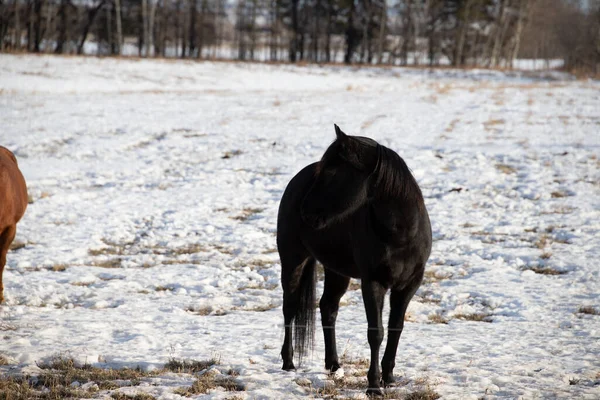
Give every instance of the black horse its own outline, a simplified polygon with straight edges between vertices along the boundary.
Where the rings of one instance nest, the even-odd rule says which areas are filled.
[[[285,337],[281,353],[284,370],[294,370],[292,340],[292,330],[294,330],[295,348],[300,363],[314,336],[315,292],[316,275],[315,262],[319,261],[325,269],[324,291],[319,303],[325,342],[325,368],[333,372],[340,368],[335,339],[335,325],[340,299],[346,291],[351,278],[360,278],[362,293],[368,321],[368,340],[371,352],[367,395],[381,395],[381,372],[379,366],[379,351],[384,334],[382,311],[385,295],[390,288],[390,312],[387,344],[381,364],[384,386],[392,383],[397,347],[403,327],[406,308],[422,281],[425,265],[431,250],[432,236],[430,223],[421,191],[405,162],[398,154],[369,138],[345,135],[335,124],[336,139],[326,151],[321,161],[309,165],[300,171],[288,184],[280,204],[277,228],[277,243],[282,265],[283,309],[285,324]]]

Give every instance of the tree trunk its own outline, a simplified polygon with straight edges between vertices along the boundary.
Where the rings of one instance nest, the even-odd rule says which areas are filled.
[[[269,49],[269,57],[270,61],[277,61],[277,45],[278,31],[278,4],[276,0],[271,0],[269,13],[270,19],[270,26]]]
[[[506,0],[500,0],[500,9],[498,19],[496,22],[496,26],[493,45],[491,56],[491,66],[494,67],[498,65],[501,45],[503,34],[503,30],[505,29],[506,13]]]
[[[116,23],[117,37],[116,36],[117,53],[118,55],[122,55],[123,38],[122,29],[121,5],[121,0],[115,0]]]
[[[466,0],[465,4],[463,8],[460,13],[459,20],[459,27],[457,35],[456,46],[453,61],[453,66],[459,66],[463,64],[463,54],[466,35],[469,26],[470,20],[470,12],[473,0]]]
[[[58,11],[59,25],[59,29],[56,48],[55,49],[55,54],[60,54],[64,53],[64,46],[66,39],[66,35],[68,16],[68,0],[61,0],[60,6]]]
[[[149,8],[147,30],[147,45],[146,47],[147,57],[153,56],[155,33],[155,20],[157,4],[157,1],[151,1]]]
[[[385,0],[383,0],[381,9],[379,33],[378,41],[377,58],[377,64],[383,64],[383,55],[386,39],[387,10],[387,5]]]
[[[19,0],[14,0],[15,25],[15,36],[14,45],[17,50],[20,50],[21,46],[21,32],[20,17],[20,13]]]
[[[193,57],[196,47],[196,27],[197,9],[196,0],[190,0],[190,21],[189,30],[188,37],[189,35],[188,54],[189,57]]]
[[[319,24],[320,18],[321,0],[316,0],[316,5],[314,15],[315,22],[314,23],[314,29],[312,37],[312,50],[313,54],[312,58],[314,62],[319,62],[319,40],[320,28]]]
[[[292,38],[290,44],[290,50],[289,58],[290,62],[294,63],[297,59],[298,45],[299,27],[298,20],[298,0],[291,0],[292,2],[291,16],[292,22]]]
[[[142,15],[142,26],[143,48],[143,56],[148,57],[149,55],[149,49],[150,47],[148,30],[149,18],[149,13],[148,0],[142,0],[142,9],[141,7]]]
[[[333,4],[333,0],[327,0],[327,10],[326,19],[327,23],[326,32],[325,55],[326,62],[331,62],[331,42],[332,30]]]
[[[256,2],[258,0],[251,0],[250,19],[249,29],[250,43],[250,60],[254,60],[255,55],[256,41],[256,31],[255,27],[256,17],[256,7],[257,9]]]
[[[34,3],[34,43],[33,52],[38,53],[40,52],[40,45],[42,38],[42,14],[43,0],[35,0]]]
[[[510,58],[510,68],[513,68],[513,64],[519,53],[522,35],[523,30],[530,18],[531,7],[534,0],[520,0],[519,15],[514,40],[514,44]]]
[[[112,6],[111,8],[110,6],[106,8],[106,28],[107,42],[109,54],[115,54],[115,50],[113,38],[112,25],[112,11],[113,13]],[[114,8],[114,4],[113,2],[113,6]]]
[[[83,48],[89,32],[91,26],[97,14],[104,4],[106,0],[102,0],[97,6],[89,10],[88,11],[86,24],[83,31],[81,39],[77,49],[77,54],[83,54]]]
[[[351,0],[350,8],[349,12],[347,25],[345,34],[346,44],[346,50],[344,58],[344,62],[347,64],[351,64],[355,45],[356,37],[354,26],[354,20],[355,6],[354,1]]]

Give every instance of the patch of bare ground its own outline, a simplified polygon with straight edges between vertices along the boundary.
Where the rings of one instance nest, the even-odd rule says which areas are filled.
[[[425,271],[424,275],[424,279],[423,281],[425,284],[429,284],[452,278],[453,275],[450,273],[446,273],[429,269]]]
[[[17,251],[25,247],[30,243],[18,240],[14,240],[11,244],[9,248],[10,251]]]
[[[208,369],[212,366],[219,363],[218,359],[214,358],[204,361],[170,359],[162,369],[153,371],[144,371],[139,368],[109,369],[97,368],[87,364],[79,365],[70,357],[59,355],[45,363],[37,364],[42,371],[38,376],[12,376],[4,375],[0,376],[0,399],[4,400],[37,399],[49,400],[96,398],[102,390],[104,396],[109,396],[113,399],[120,400],[151,400],[153,396],[140,390],[131,390],[132,387],[138,386],[144,381],[168,372],[186,374],[204,373],[198,377],[191,387],[180,388],[176,389],[176,393],[185,396],[191,396],[204,393],[220,387],[228,391],[240,391],[245,390],[244,385],[235,378],[239,374],[231,368],[225,375]],[[126,392],[122,388],[129,388]]]
[[[532,267],[529,267],[524,270],[530,270],[537,274],[554,276],[555,275],[561,275],[569,273],[567,272],[569,271],[561,270],[557,270],[552,268],[541,266],[536,266]]]
[[[241,155],[243,152],[240,150],[233,150],[231,151],[227,151],[220,157],[223,159],[229,159],[233,157]]]
[[[446,128],[445,131],[447,132],[451,132],[455,129],[456,125],[460,122],[460,119],[453,119],[450,123]]]
[[[517,172],[517,169],[511,166],[506,164],[498,163],[495,167],[501,172],[505,174],[513,174]]]
[[[356,399],[359,394],[361,397],[368,387],[368,382],[366,377],[369,364],[368,360],[360,360],[359,364],[352,366],[358,368],[352,375],[347,373],[342,377],[336,377],[332,374],[322,387],[315,388],[308,379],[298,379],[296,383],[307,389],[312,396],[325,399],[340,400]],[[436,400],[441,396],[434,391],[427,377],[420,377],[411,382],[410,380],[397,378],[393,386],[385,389],[382,399],[409,400]],[[342,365],[352,365],[350,363],[342,361]],[[412,386],[408,390],[408,385],[412,383]]]
[[[213,358],[206,360],[201,361],[191,360],[177,360],[173,358],[168,361],[164,366],[164,369],[172,372],[179,373],[194,373],[202,371],[210,367],[219,363],[219,358]]]
[[[152,400],[156,398],[148,393],[140,392],[133,394],[118,392],[111,394],[111,398],[117,400]]]
[[[234,264],[233,269],[239,270],[248,267],[254,271],[258,271],[269,268],[274,264],[274,261],[268,259],[262,258],[254,258],[254,259],[243,261],[238,261]]]
[[[111,391],[123,386],[138,386],[143,379],[158,375],[160,371],[150,372],[145,372],[138,368],[134,369],[121,369],[117,370],[97,368],[87,364],[77,365],[73,359],[65,356],[57,356],[47,363],[37,364],[43,371],[34,379],[30,376],[10,376],[6,375],[0,376],[0,399],[40,399],[55,400],[71,398],[88,398],[97,397],[97,393],[102,390]],[[122,399],[128,398],[143,400],[154,398],[142,392],[131,395],[127,395],[116,393],[111,394],[113,398]]]
[[[121,265],[122,260],[119,256],[115,258],[111,258],[103,260],[96,260],[91,263],[91,265],[102,268],[114,269],[115,268],[121,268],[122,263]]]
[[[599,309],[592,306],[582,306],[578,309],[577,313],[591,315],[600,315],[600,311]]]
[[[212,390],[220,388],[230,392],[235,391],[246,391],[245,386],[237,379],[232,375],[225,376],[211,373],[208,371],[198,377],[190,387],[182,387],[175,390],[175,393],[185,397],[189,397],[207,393]]]
[[[503,119],[489,119],[483,123],[484,129],[488,131],[495,130],[495,129],[498,125],[502,125],[505,124],[505,120]]]
[[[492,314],[487,313],[483,312],[477,312],[475,313],[458,313],[453,315],[453,318],[456,319],[469,321],[482,322],[486,322],[490,323],[493,322]]]
[[[209,315],[213,312],[213,308],[210,306],[204,306],[198,307],[194,306],[190,306],[185,309],[185,311],[198,315],[202,316],[206,316]]]
[[[437,324],[448,324],[448,320],[442,315],[438,313],[434,313],[436,314],[431,314],[428,316],[428,320],[432,323]]]
[[[253,216],[265,210],[263,208],[245,207],[239,214],[230,218],[243,222],[249,219]]]

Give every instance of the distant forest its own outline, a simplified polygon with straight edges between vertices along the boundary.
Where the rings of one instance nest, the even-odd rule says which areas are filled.
[[[124,55],[147,57],[171,57],[201,59],[222,59],[293,62],[402,65],[512,67],[515,59],[560,60],[565,69],[587,73],[600,74],[600,0],[255,0],[0,0],[0,52],[25,52],[67,54]]]

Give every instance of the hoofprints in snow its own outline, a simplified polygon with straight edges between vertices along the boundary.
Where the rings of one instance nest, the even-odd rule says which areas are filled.
[[[317,160],[332,140],[333,121],[345,127],[348,133],[371,137],[398,152],[413,169],[432,219],[434,242],[425,283],[411,302],[395,365],[403,394],[425,383],[445,398],[515,397],[532,398],[597,398],[600,394],[600,316],[578,312],[582,306],[599,307],[600,203],[600,120],[598,83],[569,80],[567,76],[543,77],[525,74],[478,71],[271,66],[250,64],[21,56],[1,55],[0,60],[0,143],[15,152],[29,186],[32,202],[18,228],[17,240],[22,247],[10,252],[4,276],[6,304],[0,307],[0,353],[11,362],[1,371],[30,370],[39,362],[64,353],[97,366],[159,368],[171,358],[199,360],[218,356],[222,369],[235,368],[246,387],[245,398],[319,397],[318,388],[331,383],[324,372],[322,338],[318,329],[314,353],[296,373],[282,372],[279,352],[283,334],[279,262],[275,246],[276,210],[285,185],[302,166]],[[366,379],[358,361],[368,357],[366,321],[359,289],[346,293],[338,317],[338,341],[347,379]],[[162,377],[139,388],[159,398],[180,398],[172,390],[192,379]],[[342,387],[341,395],[362,397],[363,390]],[[215,390],[202,398],[227,398],[231,394]]]

